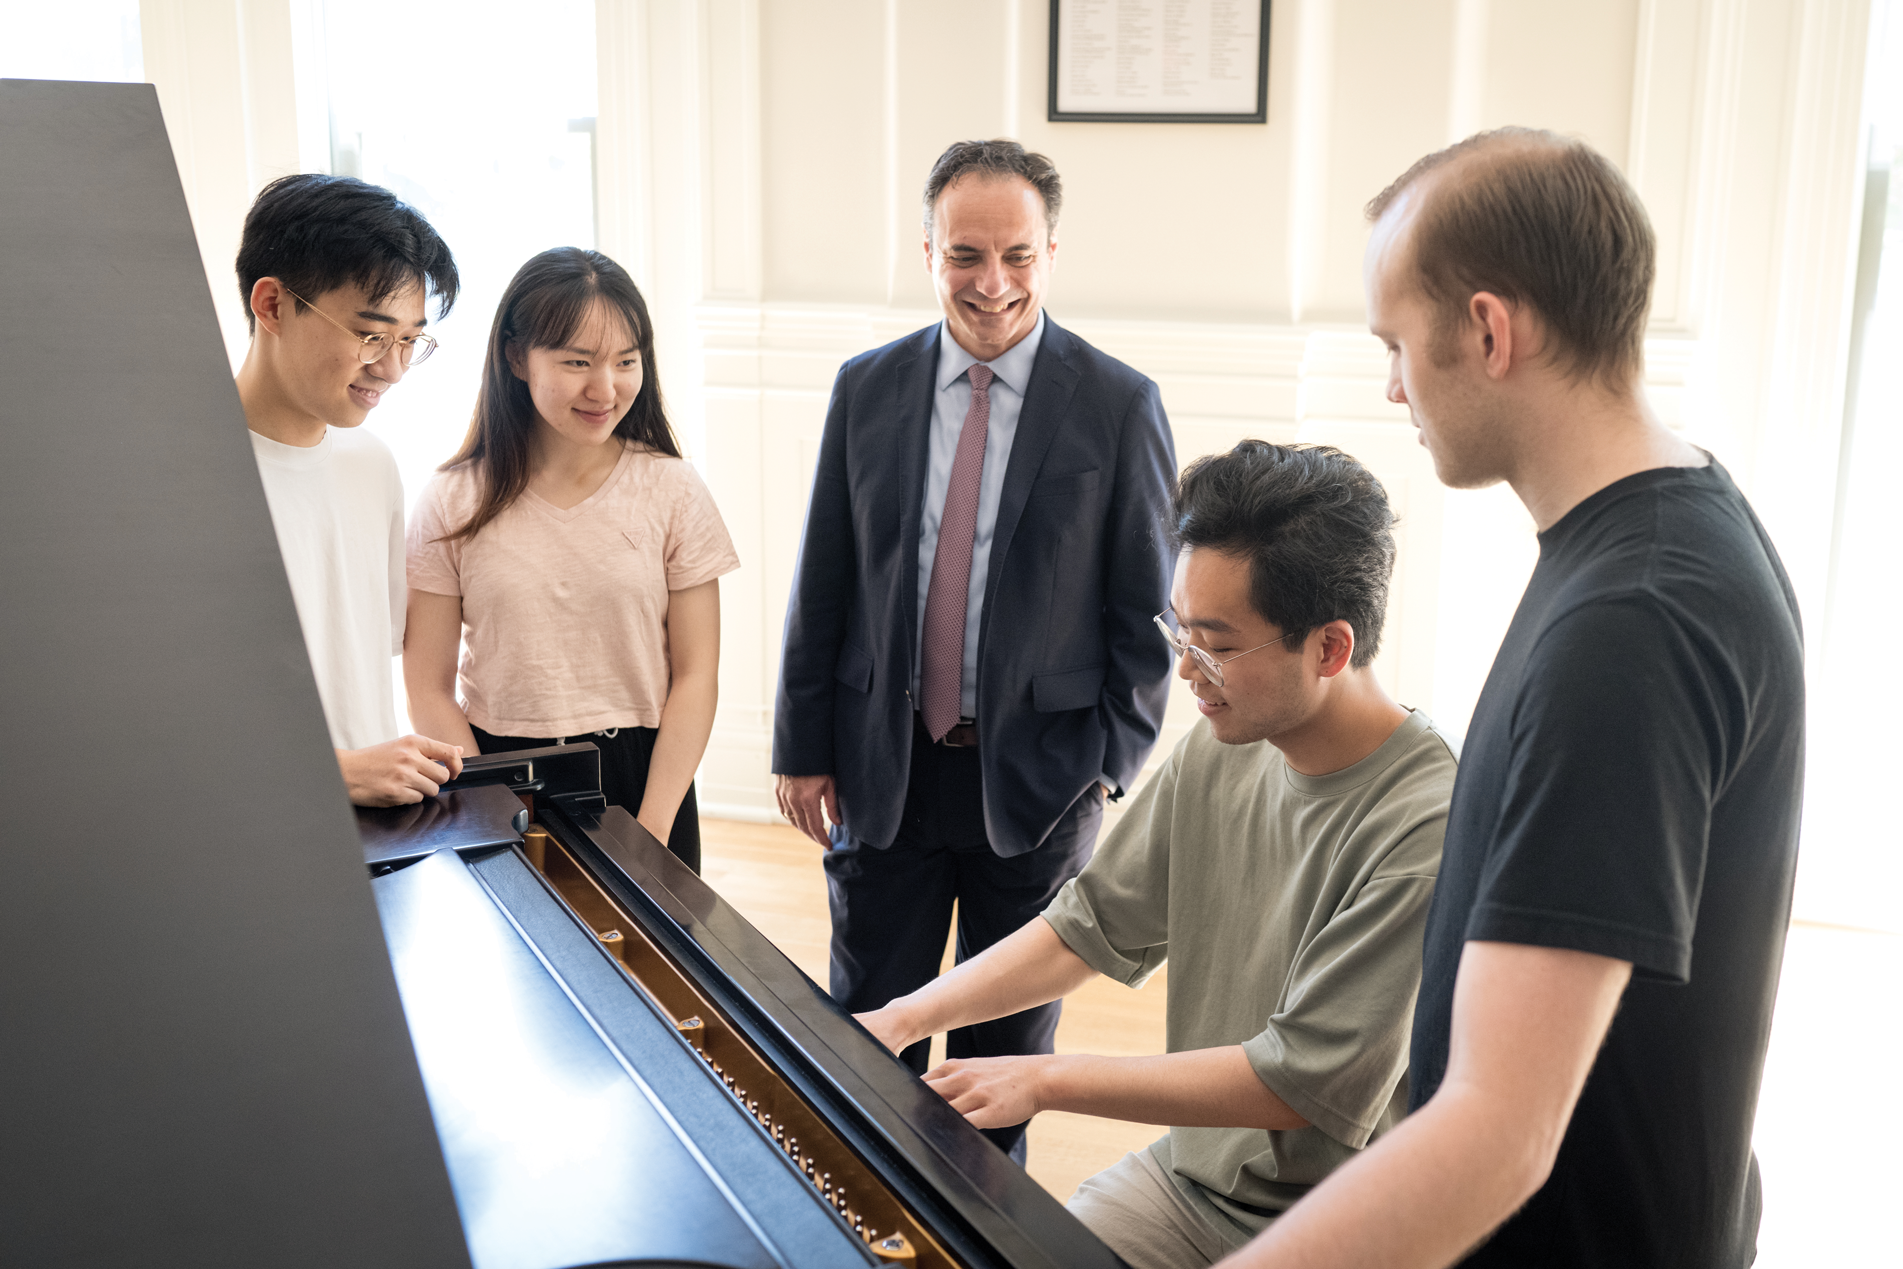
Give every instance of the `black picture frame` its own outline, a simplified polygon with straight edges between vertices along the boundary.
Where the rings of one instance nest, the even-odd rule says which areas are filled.
[[[1267,102],[1271,0],[1260,0],[1255,109],[1251,112],[1217,113],[1081,111],[1060,111],[1059,106],[1059,64],[1062,35],[1061,11],[1064,0],[1050,0],[1049,49],[1047,84],[1047,120],[1052,122],[1220,123],[1263,124],[1267,122]]]

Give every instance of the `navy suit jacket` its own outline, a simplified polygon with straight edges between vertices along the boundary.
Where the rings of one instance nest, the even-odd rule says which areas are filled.
[[[1105,774],[1125,788],[1134,781],[1157,737],[1173,658],[1150,618],[1167,606],[1173,560],[1166,545],[1169,492],[1177,470],[1167,422],[1155,383],[1049,321],[1048,317],[1007,465],[991,551],[979,639],[976,712],[988,839],[997,854],[1008,857],[1036,848],[1072,804]],[[898,834],[909,776],[914,706],[910,690],[917,640],[918,554],[939,331],[937,324],[848,361],[836,376],[787,614],[774,726],[773,771],[783,775],[833,775],[847,832],[878,848],[888,847]]]

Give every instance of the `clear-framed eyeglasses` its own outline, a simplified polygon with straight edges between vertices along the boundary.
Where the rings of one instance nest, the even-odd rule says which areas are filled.
[[[1201,673],[1216,687],[1224,686],[1223,665],[1266,647],[1305,635],[1306,631],[1292,631],[1279,638],[1217,661],[1206,650],[1191,643],[1176,626],[1173,608],[1167,608],[1152,619],[1177,656],[1189,655]]]
[[[420,364],[428,359],[438,347],[438,341],[428,334],[421,334],[400,338],[384,333],[360,335],[286,287],[285,291],[344,332],[360,344],[359,359],[365,365],[377,363],[395,349],[403,366],[407,367]]]

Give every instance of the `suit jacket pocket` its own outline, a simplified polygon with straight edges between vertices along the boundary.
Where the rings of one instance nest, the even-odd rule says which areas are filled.
[[[1051,496],[1075,496],[1095,490],[1099,482],[1099,470],[1092,470],[1042,477],[1033,482],[1027,497],[1034,499]]]
[[[1097,707],[1105,679],[1105,667],[1091,666],[1077,669],[1040,674],[1032,677],[1032,693],[1035,712],[1045,713]]]
[[[843,645],[835,663],[834,676],[837,681],[862,693],[869,691],[873,665],[871,656],[850,643]]]

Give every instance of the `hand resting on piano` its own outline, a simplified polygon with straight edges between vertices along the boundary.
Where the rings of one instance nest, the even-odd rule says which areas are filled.
[[[461,775],[463,748],[414,734],[358,750],[335,750],[336,756],[352,805],[382,807],[416,803],[437,794],[441,785]]]

